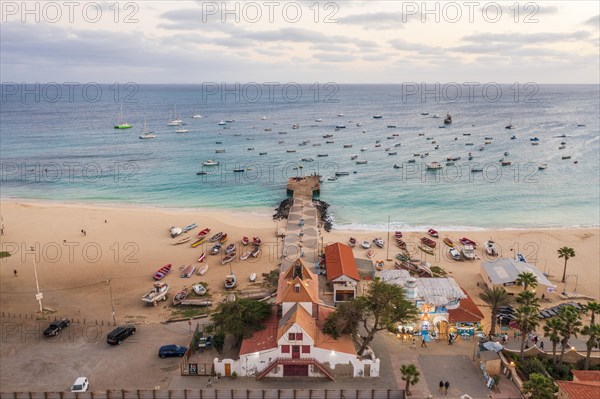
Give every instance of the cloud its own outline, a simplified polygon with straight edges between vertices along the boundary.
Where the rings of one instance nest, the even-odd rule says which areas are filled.
[[[589,38],[592,35],[586,31],[578,31],[574,32],[560,33],[550,32],[528,33],[507,32],[505,33],[481,33],[465,36],[461,40],[482,43],[488,43],[492,42],[499,43],[513,43],[521,45],[537,44],[544,43],[553,44],[557,42],[570,42],[581,41]]]
[[[584,25],[589,26],[595,29],[596,30],[600,30],[600,14],[590,18],[583,23]]]
[[[359,25],[365,29],[373,29],[377,30],[384,29],[398,29],[403,27],[402,12],[376,12],[374,13],[353,14],[339,19],[341,24],[346,24]]]

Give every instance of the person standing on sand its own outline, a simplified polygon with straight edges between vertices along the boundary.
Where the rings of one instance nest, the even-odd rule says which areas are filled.
[[[439,385],[439,392],[442,393],[444,388],[444,381],[440,380]]]
[[[14,269],[14,277],[17,277],[17,271],[18,270]]]
[[[450,385],[448,381],[446,381],[444,385],[444,394],[447,395],[448,391]]]

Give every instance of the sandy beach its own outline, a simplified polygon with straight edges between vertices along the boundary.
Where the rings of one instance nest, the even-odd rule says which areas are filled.
[[[111,280],[117,322],[132,320],[149,323],[162,321],[174,315],[169,302],[163,302],[156,307],[142,306],[141,297],[153,286],[152,274],[160,267],[168,263],[173,264],[173,271],[165,279],[171,286],[171,294],[200,281],[207,281],[213,303],[221,301],[226,293],[223,284],[224,276],[229,273],[229,266],[220,264],[219,256],[207,256],[210,268],[206,275],[185,279],[179,277],[179,266],[195,263],[199,255],[207,250],[207,246],[192,248],[189,244],[173,245],[169,233],[169,227],[197,223],[199,227],[188,234],[195,236],[202,228],[209,227],[212,234],[221,231],[228,233],[230,242],[240,242],[242,236],[260,236],[264,242],[261,256],[257,259],[233,262],[231,266],[238,278],[238,289],[261,287],[263,274],[278,267],[281,242],[276,239],[277,224],[270,216],[243,212],[177,210],[61,204],[17,201],[2,201],[1,213],[5,227],[0,249],[13,255],[1,260],[1,311],[34,314],[38,308],[31,247],[35,248],[40,290],[44,293],[43,306],[54,310],[56,315],[110,321],[111,311],[109,290],[106,280]],[[515,252],[521,252],[533,263],[550,275],[550,280],[557,285],[555,293],[545,295],[551,300],[556,300],[565,287],[561,282],[563,261],[557,258],[556,249],[566,245],[575,249],[576,257],[569,260],[566,291],[576,291],[596,298],[600,297],[599,236],[599,229],[553,229],[549,230],[499,230],[440,233],[440,238],[449,237],[455,241],[464,236],[481,243],[491,238],[497,243],[504,257],[513,257]],[[445,256],[424,255],[415,246],[414,254],[447,271],[478,302],[480,261],[456,262]],[[339,241],[345,243],[351,235],[359,240],[381,237],[387,241],[387,232],[334,231],[323,235],[323,243]],[[403,239],[408,243],[416,243],[425,232],[406,232]],[[373,259],[387,259],[387,247],[378,251]],[[393,258],[399,250],[393,243],[389,249],[389,258]],[[366,259],[365,251],[356,246],[355,256]],[[256,283],[249,283],[249,275],[254,272],[259,276]],[[394,261],[388,261],[385,268],[394,268]],[[479,257],[483,257],[482,250],[478,248]],[[17,270],[17,277],[13,277],[13,270]]]

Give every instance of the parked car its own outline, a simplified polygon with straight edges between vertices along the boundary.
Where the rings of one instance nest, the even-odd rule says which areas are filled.
[[[128,326],[120,326],[110,332],[107,336],[107,343],[114,345],[119,345],[127,338],[132,335],[136,334],[136,327],[127,325]]]
[[[212,346],[212,336],[208,335],[210,336],[205,337],[201,337],[198,342],[198,348],[208,348]]]
[[[51,322],[49,326],[44,330],[43,335],[49,337],[58,335],[60,331],[68,326],[69,326],[70,322],[68,319],[60,319],[62,320],[58,320]]]
[[[167,345],[160,347],[159,352],[158,354],[160,358],[173,357],[183,357],[187,350],[187,348],[179,345],[171,344],[172,345]]]
[[[87,378],[85,377],[78,377],[75,381],[71,388],[71,392],[87,392],[89,388],[89,382]]]

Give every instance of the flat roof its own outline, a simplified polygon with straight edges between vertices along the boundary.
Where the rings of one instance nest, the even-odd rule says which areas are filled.
[[[518,279],[518,275],[525,272],[530,272],[536,276],[538,284],[552,287],[556,286],[552,282],[551,283],[538,268],[526,262],[522,262],[507,258],[503,258],[489,262],[482,262],[482,267],[491,280],[492,284],[498,284],[513,283]]]

